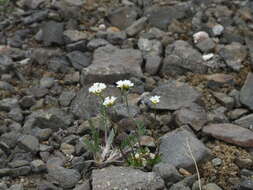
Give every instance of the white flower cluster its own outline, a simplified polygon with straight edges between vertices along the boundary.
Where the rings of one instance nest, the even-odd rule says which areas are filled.
[[[151,98],[150,96],[150,101],[154,104],[156,105],[157,104],[160,102],[160,96],[152,96]]]
[[[95,94],[96,95],[100,95],[102,92],[103,91],[106,89],[106,85],[103,83],[95,83],[89,88],[89,92]]]
[[[118,88],[122,89],[123,90],[128,90],[135,85],[129,80],[121,80],[117,82],[116,83]]]
[[[104,106],[109,107],[113,106],[114,105],[117,98],[113,96],[109,96],[111,97],[106,97],[103,103]]]

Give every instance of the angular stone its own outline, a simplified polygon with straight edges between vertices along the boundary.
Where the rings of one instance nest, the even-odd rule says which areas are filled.
[[[237,125],[229,124],[211,124],[206,126],[202,129],[203,133],[204,133],[220,140],[222,140],[228,143],[229,143],[244,147],[253,147],[253,132],[249,130],[244,128]]]
[[[212,39],[208,38],[209,39],[206,39],[198,43],[196,44],[198,45],[196,45],[199,50],[204,53],[208,53],[213,51],[211,50],[214,50],[215,46],[216,45]]]
[[[190,106],[191,104],[200,100],[201,95],[197,90],[185,83],[178,82],[174,81],[169,81],[166,83],[161,85],[156,88],[151,92],[150,96],[156,95],[160,96],[160,102],[155,106],[151,104],[149,100],[145,100],[149,106],[153,109],[164,110],[176,110],[180,108]]]
[[[59,101],[62,106],[68,106],[76,95],[77,94],[73,91],[66,91],[62,92],[62,93],[59,98]]]
[[[163,181],[159,176],[152,172],[144,172],[140,170],[131,168],[129,167],[118,167],[112,166],[107,168],[101,169],[97,169],[92,171],[92,189],[94,190],[98,190],[127,189],[132,189],[153,190],[157,190],[165,188],[164,186],[164,182]]]
[[[91,63],[91,57],[79,51],[74,51],[72,52],[67,54],[67,57],[71,63],[74,68],[78,70],[82,70],[83,68],[88,67]]]
[[[190,153],[189,152],[188,143],[196,160],[198,164],[199,163],[204,161],[210,157],[211,153],[209,149],[205,147],[205,145],[199,140],[190,132],[186,130],[180,128],[178,129],[168,133],[161,137],[160,142],[159,152],[161,153],[161,157],[162,161],[163,162],[174,165],[176,167],[184,168],[186,169],[190,169],[190,170],[194,168],[194,164],[193,160],[189,157],[186,155]]]
[[[126,29],[129,26],[136,20],[138,15],[137,10],[136,8],[132,7],[120,7],[112,11],[108,14],[108,18],[110,22],[112,25],[117,27],[121,29],[122,30]]]
[[[15,185],[11,185],[11,187],[7,190],[24,190],[24,188],[22,184],[13,184]]]
[[[215,89],[216,86],[218,88],[221,87],[226,84],[229,85],[233,85],[235,81],[233,76],[228,74],[218,73],[214,74],[204,76],[205,79],[209,81],[208,82],[207,84],[209,88]]]
[[[240,118],[233,122],[236,122],[234,123],[240,126],[248,129],[253,130],[253,114],[249,114],[249,115],[244,116]]]
[[[143,52],[143,54],[145,57],[149,55],[150,56],[160,56],[163,50],[162,43],[160,41],[156,40],[152,40],[141,38],[138,41],[138,45],[139,49]]]
[[[64,25],[63,23],[59,23],[54,21],[50,21],[45,23],[44,23],[42,27],[42,40],[44,44],[44,45],[49,46],[54,44],[61,45],[63,44],[63,33]]]
[[[239,118],[244,115],[246,115],[249,111],[246,109],[242,108],[238,108],[236,109],[235,109],[227,113],[227,115],[228,115],[230,119],[234,120]],[[238,125],[243,126],[241,125],[237,123]],[[247,126],[246,128],[248,128]],[[253,120],[252,121],[253,123]]]
[[[163,65],[161,69],[161,74],[164,75],[175,76],[179,76],[184,74],[189,71],[195,73],[202,73],[200,74],[206,73],[207,69],[207,67],[203,62],[202,55],[188,43],[186,41],[178,40],[180,41],[175,41],[174,43],[167,46],[166,49],[166,54],[165,58],[163,62]]]
[[[92,64],[86,68],[82,69],[81,82],[83,84],[89,84],[95,82],[114,83],[119,80],[128,78],[132,76],[138,77],[142,77],[143,75],[141,68],[141,65],[143,60],[141,52],[137,50],[131,49],[119,49],[114,46],[108,45],[107,46],[98,48],[94,53],[93,58]]]
[[[97,39],[90,40],[88,44],[87,43],[87,47],[89,50],[93,50],[103,46],[105,46],[109,44],[109,42],[103,39],[95,38]]]
[[[242,45],[239,43],[234,42],[231,44],[227,45],[219,51],[219,53],[226,63],[227,63],[228,67],[232,68],[233,70],[238,71],[243,67],[242,63],[246,57],[247,55],[247,51],[246,47]]]
[[[147,56],[145,57],[146,61],[145,68],[145,72],[150,73],[148,74],[153,75],[157,74],[161,65],[162,59],[160,56]]]
[[[29,151],[35,153],[39,151],[39,142],[37,138],[33,136],[29,135],[25,135],[23,136],[18,139],[19,145],[19,147],[27,151]]]
[[[60,186],[64,188],[72,188],[77,184],[81,177],[80,173],[73,169],[69,169],[58,166],[52,168],[48,168],[48,172],[49,178],[53,180],[54,181],[56,181],[59,185]]]
[[[67,43],[68,41],[72,43],[73,42],[74,42],[87,39],[88,36],[87,33],[81,32],[77,30],[65,30],[63,34],[66,39]]]
[[[0,111],[5,111],[9,112],[10,110],[14,108],[18,108],[19,107],[18,100],[15,98],[8,98],[0,100]]]
[[[216,100],[224,106],[230,110],[234,107],[235,103],[234,98],[231,97],[226,95],[226,94],[219,92],[213,92],[213,94]]]
[[[178,126],[189,125],[195,130],[198,131],[202,128],[207,121],[207,114],[204,108],[196,104],[194,104],[190,106],[185,108],[181,108],[181,109],[174,112],[174,119],[176,123]]]
[[[144,27],[147,21],[147,17],[143,17],[141,18],[136,21],[126,29],[126,31],[127,35],[132,36],[133,36],[139,33]]]
[[[243,86],[240,91],[240,102],[251,110],[253,110],[253,97],[252,99],[253,95],[253,74],[251,73],[249,73]]]

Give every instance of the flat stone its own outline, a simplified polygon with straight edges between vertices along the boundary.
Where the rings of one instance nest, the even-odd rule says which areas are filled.
[[[233,85],[235,82],[234,77],[232,75],[220,73],[215,73],[217,74],[205,75],[204,77],[208,82],[207,84],[209,88],[215,89],[214,88],[216,87],[217,88],[221,87],[225,85]]]
[[[62,45],[63,43],[63,33],[64,25],[63,23],[59,23],[54,21],[51,21],[44,23],[42,27],[42,40],[44,44],[44,45],[49,46],[54,44],[58,45]]]
[[[164,182],[163,181],[159,176],[152,172],[144,172],[140,170],[131,168],[129,167],[120,167],[110,166],[110,167],[102,169],[96,169],[92,171],[92,189],[95,190],[99,190],[104,189],[102,190],[123,189],[132,189],[153,190],[157,190],[165,188],[164,186]]]
[[[238,119],[243,116],[247,114],[249,111],[246,109],[242,108],[239,108],[232,110],[226,114],[230,117],[229,118],[233,120]],[[237,124],[241,126],[243,126],[238,123]],[[247,126],[246,128],[248,128]],[[252,121],[253,123],[253,120]]]
[[[22,184],[13,184],[15,185],[11,185],[11,187],[7,190],[24,190],[24,188]]]
[[[156,88],[151,92],[150,96],[157,95],[161,97],[159,103],[155,106],[151,104],[149,100],[146,100],[147,104],[153,109],[164,110],[175,110],[180,109],[180,108],[189,106],[193,103],[199,101],[201,94],[194,88],[185,83],[178,82],[174,81],[169,81],[166,83],[161,85]]]
[[[48,174],[50,179],[57,182],[59,185],[60,186],[64,188],[72,188],[77,184],[81,177],[80,173],[77,171],[73,169],[69,169],[58,166],[52,168],[48,168]]]
[[[67,57],[74,68],[78,70],[82,70],[83,68],[88,67],[91,63],[91,57],[87,54],[85,54],[79,51],[74,51],[69,53],[68,52]]]
[[[229,124],[212,124],[205,126],[202,131],[206,134],[218,139],[221,140],[225,141],[225,142],[240,146],[245,147],[253,147],[253,132],[249,130],[244,128],[237,125]]]
[[[126,30],[127,35],[132,36],[136,35],[137,34],[143,29],[144,29],[144,27],[147,21],[147,17],[143,17],[139,19],[129,26]]]
[[[27,151],[29,151],[35,153],[39,151],[39,142],[37,138],[33,136],[29,135],[25,135],[23,136],[18,139],[19,145],[19,147],[26,150]]]
[[[14,108],[18,108],[19,107],[18,100],[15,98],[8,98],[0,100],[0,111],[4,111],[8,112],[12,109]]]
[[[252,100],[253,94],[253,74],[251,73],[249,73],[243,86],[240,91],[240,101],[243,105],[247,107],[251,110],[253,110],[253,98]]]
[[[222,188],[221,188],[217,185],[214,183],[210,183],[204,186],[204,188],[206,190],[222,190]]]
[[[143,52],[143,54],[145,57],[149,55],[150,56],[160,56],[163,50],[162,43],[160,41],[156,40],[151,40],[143,38],[140,38],[138,41],[138,45],[139,49]]]
[[[235,103],[234,98],[231,97],[223,93],[219,92],[214,92],[212,93],[217,101],[230,110],[234,107]]]
[[[194,130],[198,131],[203,127],[206,122],[207,124],[207,114],[204,108],[196,104],[194,104],[190,106],[185,108],[182,108],[174,112],[174,120],[179,127],[185,125],[190,125]]]
[[[59,98],[59,101],[62,106],[68,106],[74,98],[76,95],[77,94],[73,91],[66,91],[62,92],[62,93]]]
[[[196,46],[200,51],[204,53],[208,53],[213,51],[216,45],[212,39],[211,38],[207,38],[209,39],[206,39],[196,44]]]
[[[189,157],[187,155],[189,152],[189,147],[188,149],[187,144],[188,142],[190,146],[193,154],[198,164],[206,160],[210,157],[211,153],[209,149],[205,147],[205,145],[199,140],[190,132],[186,130],[180,128],[178,129],[168,133],[161,137],[160,142],[159,152],[161,153],[161,157],[162,161],[163,162],[174,165],[176,167],[187,169],[191,169],[190,170],[194,168],[194,164],[193,160]]]
[[[146,61],[145,68],[145,72],[150,74],[151,75],[155,75],[157,74],[159,70],[161,65],[162,59],[160,56],[147,56],[145,57]]]
[[[253,130],[253,114],[249,114],[249,115],[244,116],[234,121],[235,123],[236,124],[240,126],[248,129]]]
[[[143,75],[141,68],[141,64],[143,60],[141,52],[139,50],[129,49],[119,49],[111,45],[107,45],[99,48],[94,52],[92,64],[86,68],[82,69],[81,82],[83,84],[90,84],[94,82],[114,83],[119,80],[128,78],[132,76],[138,77],[142,77]]]
[[[64,38],[65,36],[67,43],[68,41],[72,43],[72,42],[76,42],[82,40],[86,40],[88,37],[87,33],[78,31],[79,30],[67,30],[63,32]]]

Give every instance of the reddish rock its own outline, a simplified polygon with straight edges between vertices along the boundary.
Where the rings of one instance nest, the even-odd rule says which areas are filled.
[[[226,142],[229,143],[244,147],[253,147],[253,132],[249,130],[244,128],[237,125],[231,124],[212,124],[204,127],[202,131],[206,134],[210,135],[213,137]]]

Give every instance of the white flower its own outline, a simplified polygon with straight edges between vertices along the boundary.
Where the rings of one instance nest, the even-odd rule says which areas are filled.
[[[151,98],[150,96],[150,101],[154,104],[158,104],[160,101],[160,96],[152,96]]]
[[[135,156],[136,159],[139,159],[140,158],[140,154],[138,153],[136,153]]]
[[[152,159],[155,159],[155,154],[151,153],[149,153],[149,157]]]
[[[89,88],[89,92],[97,95],[100,95],[102,91],[106,89],[106,85],[103,83],[95,83]]]
[[[117,98],[113,96],[109,97],[106,97],[103,103],[104,106],[109,107],[113,106],[114,105]]]
[[[116,83],[118,88],[122,89],[123,91],[123,89],[126,90],[127,90],[134,86],[134,84],[129,80],[121,80],[117,82]]]

